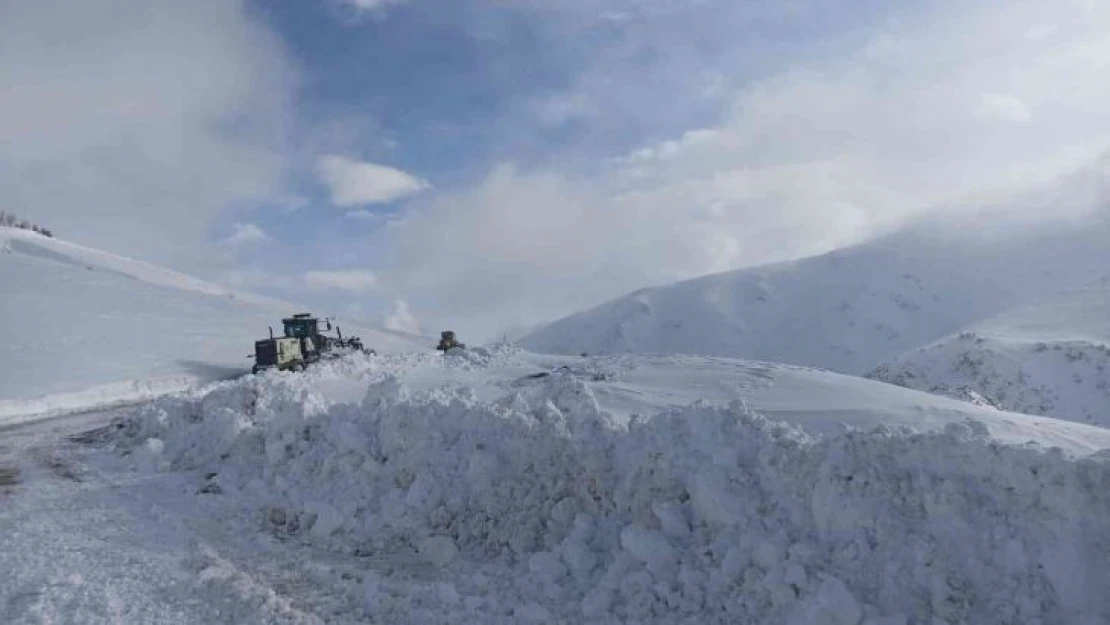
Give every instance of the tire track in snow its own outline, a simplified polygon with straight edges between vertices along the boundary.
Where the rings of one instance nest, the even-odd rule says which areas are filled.
[[[202,512],[190,510],[192,502],[182,495],[192,486],[181,476],[149,476],[118,469],[118,462],[86,444],[99,438],[82,436],[89,428],[111,420],[113,414],[89,415],[13,430],[0,461],[0,493],[10,490],[0,508],[0,622],[16,624],[86,622],[160,624],[165,623],[286,623],[314,625],[326,620],[297,607],[317,603],[298,596],[299,584],[275,585],[267,582],[280,576],[281,571],[264,571],[268,553],[254,554],[243,546],[243,527],[227,528],[204,526]],[[277,559],[279,567],[292,568],[293,553]],[[315,589],[304,587],[303,596]]]

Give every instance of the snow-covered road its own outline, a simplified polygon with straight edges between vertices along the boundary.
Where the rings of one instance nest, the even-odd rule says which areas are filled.
[[[6,429],[0,432],[0,474],[9,476],[0,487],[0,623],[331,623],[327,609],[336,601],[332,589],[309,581],[312,571],[321,569],[308,550],[267,535],[234,501],[216,495],[196,496],[197,486],[180,473],[138,473],[99,449],[85,434],[109,425],[121,410],[80,414]]]

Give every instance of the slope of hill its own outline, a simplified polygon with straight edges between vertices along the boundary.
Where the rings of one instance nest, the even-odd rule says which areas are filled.
[[[0,346],[0,421],[21,415],[84,407],[141,398],[177,390],[194,383],[236,375],[249,370],[253,341],[266,335],[266,328],[294,311],[291,304],[243,293],[155,266],[21,230],[0,227],[0,318],[5,326]],[[361,335],[367,345],[382,351],[411,348],[418,344],[406,337],[351,326],[344,329]]]
[[[1110,279],[1098,285],[1066,292],[1005,312],[927,346],[909,352],[875,370],[869,377],[908,387],[962,398],[972,396],[998,407],[1031,414],[1046,415],[1110,427]]]
[[[714,275],[662,287],[645,289],[554,323],[524,338],[522,344],[533,351],[562,354],[640,352],[724,355],[814,366],[861,375],[901,354],[931,342],[1024,301],[1098,279],[1110,271],[1110,218],[1104,218],[1026,228],[985,223],[962,229],[920,226],[862,245],[811,258]]]

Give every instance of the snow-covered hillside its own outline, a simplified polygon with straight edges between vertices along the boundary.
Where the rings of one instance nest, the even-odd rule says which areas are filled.
[[[959,228],[948,226],[917,226],[866,244],[807,259],[710,276],[663,287],[645,289],[596,308],[558,321],[526,337],[521,343],[533,351],[562,354],[635,352],[642,353],[685,353],[735,356],[807,365],[861,375],[907,351],[932,342],[1025,301],[1097,280],[1110,274],[1110,217],[1104,215],[1084,221],[1022,227],[1014,224],[975,223]]]
[[[1031,414],[1046,415],[1110,427],[1110,279],[1095,286],[1064,292],[1006,312],[975,325],[960,333],[907,353],[871,373],[871,377],[907,387],[963,398],[972,397],[1002,408]]]
[[[18,415],[89,406],[151,396],[180,389],[194,383],[241,374],[250,369],[254,340],[266,336],[268,325],[280,324],[280,318],[296,311],[290,304],[242,293],[155,266],[21,230],[0,227],[0,318],[5,326],[0,351],[0,422]],[[360,333],[368,346],[385,351],[413,348],[419,344],[402,336],[352,327],[344,328],[350,333]]]
[[[193,558],[199,579],[191,586],[231,620],[247,622],[534,623],[761,623],[866,625],[1048,623],[1101,623],[1110,620],[1110,570],[1103,547],[1110,538],[1110,463],[1097,452],[1110,446],[1110,430],[993,410],[875,382],[805,368],[717,358],[619,356],[603,358],[536,356],[504,347],[441,355],[428,353],[345,360],[298,375],[272,373],[214,385],[204,392],[157,400],[124,419],[111,442],[138,475],[178,475],[180,510],[219,510],[224,534],[263,532],[286,544],[314,547],[282,572],[246,569],[228,560],[235,547],[207,546]],[[844,432],[841,423],[883,428]]]

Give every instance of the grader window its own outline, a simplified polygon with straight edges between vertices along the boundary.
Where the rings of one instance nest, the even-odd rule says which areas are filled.
[[[317,335],[317,319],[283,319],[285,336],[296,338],[305,338]]]

